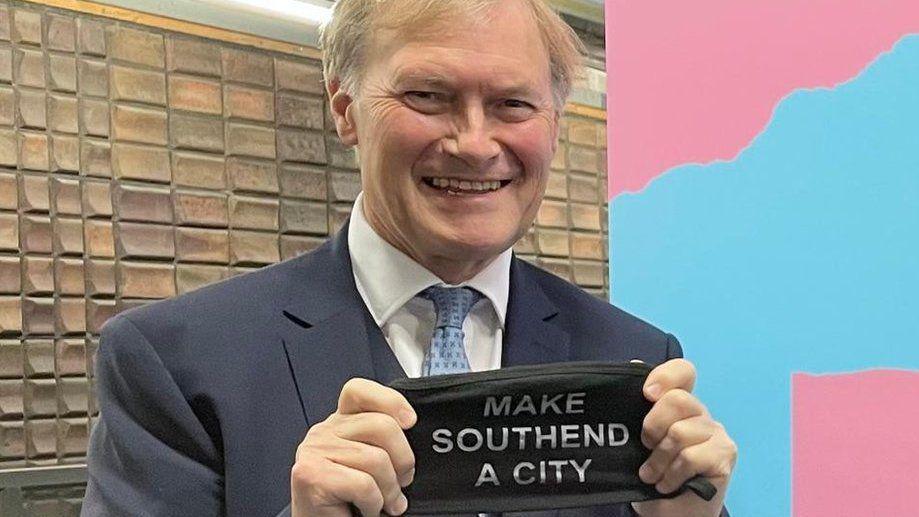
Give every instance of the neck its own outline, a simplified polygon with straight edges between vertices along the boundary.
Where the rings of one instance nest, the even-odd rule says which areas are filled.
[[[453,285],[459,284],[472,278],[488,266],[500,253],[493,256],[485,257],[459,258],[427,254],[413,244],[400,233],[395,231],[382,222],[372,210],[367,210],[366,202],[363,206],[364,218],[375,233],[391,245],[434,274],[444,282]]]

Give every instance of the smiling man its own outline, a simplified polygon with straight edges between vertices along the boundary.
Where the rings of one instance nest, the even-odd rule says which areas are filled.
[[[579,43],[571,30],[540,0],[340,0],[322,38],[326,84],[333,118],[341,142],[358,149],[363,188],[347,226],[328,243],[310,254],[185,295],[121,314],[105,327],[96,365],[101,416],[92,433],[84,515],[243,515],[348,516],[355,507],[364,515],[402,514],[409,504],[401,490],[414,479],[414,457],[403,432],[418,419],[408,401],[384,384],[396,378],[493,369],[511,365],[586,360],[626,361],[637,359],[656,365],[643,390],[653,404],[640,437],[652,453],[638,475],[667,494],[695,475],[705,476],[720,490],[711,503],[687,493],[668,500],[564,511],[564,515],[718,516],[736,458],[736,446],[692,392],[695,373],[675,338],[514,257],[511,248],[531,225],[541,203],[558,137],[559,119],[579,64]]]

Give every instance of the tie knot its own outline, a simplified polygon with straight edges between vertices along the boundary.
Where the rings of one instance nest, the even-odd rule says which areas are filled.
[[[483,295],[476,290],[466,287],[449,288],[434,286],[422,291],[421,296],[434,302],[437,319],[436,327],[452,327],[462,329],[463,322],[473,306]]]

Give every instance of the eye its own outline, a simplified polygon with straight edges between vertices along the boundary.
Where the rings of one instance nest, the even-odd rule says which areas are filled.
[[[500,118],[508,122],[523,122],[530,119],[536,110],[535,106],[525,101],[517,99],[503,99],[499,104],[496,112]]]
[[[408,97],[416,99],[425,100],[435,100],[439,94],[435,92],[425,91],[409,91],[404,94]]]
[[[503,101],[503,106],[508,108],[519,109],[532,109],[535,107],[528,102],[516,99],[507,99]]]
[[[449,101],[448,96],[440,92],[426,91],[406,91],[403,95],[406,104],[413,109],[420,112],[428,114],[438,113],[444,110]]]

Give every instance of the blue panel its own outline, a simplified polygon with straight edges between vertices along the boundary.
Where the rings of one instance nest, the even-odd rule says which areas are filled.
[[[855,79],[835,88],[794,92],[779,104],[768,127],[734,162],[676,167],[638,194],[619,195],[611,204],[610,245],[612,298],[617,304],[676,334],[700,370],[699,394],[740,445],[740,463],[728,498],[735,515],[790,516],[790,380],[792,371],[839,372],[875,367],[919,367],[919,35],[902,39],[892,52],[881,56]]]

